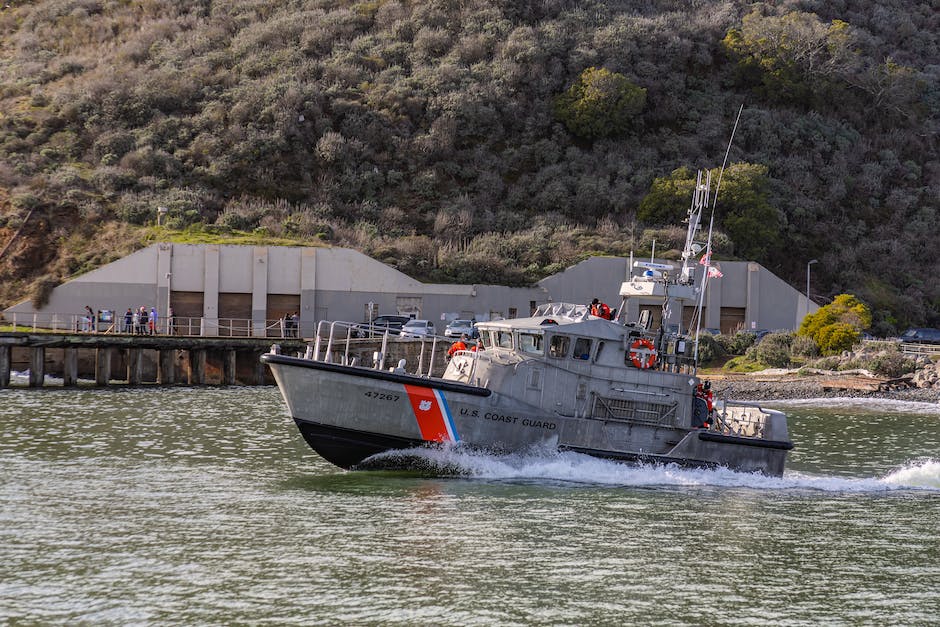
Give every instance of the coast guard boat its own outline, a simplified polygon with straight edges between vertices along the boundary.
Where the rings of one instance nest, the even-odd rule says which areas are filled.
[[[336,322],[318,328],[316,342],[303,358],[272,353],[261,356],[271,369],[293,419],[309,445],[325,459],[343,468],[355,468],[373,455],[388,451],[449,444],[500,453],[550,449],[576,452],[622,462],[717,467],[781,477],[791,444],[785,414],[753,404],[723,400],[715,402],[696,374],[697,331],[677,332],[651,328],[648,312],[634,320],[626,320],[629,298],[662,299],[663,307],[701,305],[710,272],[707,250],[704,265],[694,260],[704,247],[696,242],[702,209],[708,204],[708,185],[700,173],[689,219],[689,228],[681,270],[656,262],[635,262],[620,289],[622,304],[613,320],[593,315],[585,304],[550,303],[540,306],[530,318],[478,322],[481,348],[456,352],[439,378],[425,373],[425,345],[430,341],[430,362],[446,350],[432,338],[409,340],[387,335],[369,368],[350,356],[350,325]],[[409,373],[403,358],[397,368],[385,369],[382,356],[400,342],[422,342],[416,373]]]

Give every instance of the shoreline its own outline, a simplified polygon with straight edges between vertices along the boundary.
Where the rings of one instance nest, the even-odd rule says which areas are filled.
[[[745,375],[730,376],[702,374],[700,379],[711,382],[713,392],[716,398],[727,397],[732,399],[745,401],[796,400],[818,398],[871,398],[933,403],[940,403],[940,388],[918,388],[914,387],[892,390],[824,389],[822,383],[827,378],[818,376],[798,377],[792,375],[769,378],[758,373],[761,378]]]

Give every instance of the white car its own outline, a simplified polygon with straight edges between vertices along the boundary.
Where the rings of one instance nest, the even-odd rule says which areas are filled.
[[[410,338],[435,335],[436,331],[433,322],[427,320],[415,319],[408,322],[402,327],[401,334],[402,337]]]
[[[464,334],[471,338],[475,338],[478,337],[478,332],[475,328],[475,321],[468,319],[457,319],[450,322],[445,329],[444,333],[445,337],[459,337]]]

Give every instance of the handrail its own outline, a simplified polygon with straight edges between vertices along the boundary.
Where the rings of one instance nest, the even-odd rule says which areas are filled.
[[[351,353],[356,343],[374,341],[378,339],[377,332],[382,331],[381,343],[371,360],[371,368],[384,371],[388,361],[391,342],[421,342],[417,365],[413,375],[432,378],[434,370],[434,361],[439,352],[438,343],[448,339],[436,335],[406,336],[395,330],[383,327],[369,327],[367,338],[355,339],[354,334],[366,328],[363,324],[345,321],[324,321],[317,322],[316,332],[304,358],[325,363],[332,363],[336,357],[344,366],[354,363]],[[342,357],[333,354],[342,350]]]
[[[136,325],[133,318],[128,322],[123,311],[101,310],[94,315],[54,312],[11,313],[6,316],[13,331],[41,332],[42,331],[134,335],[172,335],[202,337],[301,337],[299,326],[286,326],[284,318],[263,320],[232,318],[214,318],[175,316],[171,318],[158,316],[152,331],[149,324],[149,319],[145,322],[138,320]]]

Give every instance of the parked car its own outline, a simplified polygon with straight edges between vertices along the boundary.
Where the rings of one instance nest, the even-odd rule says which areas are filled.
[[[906,343],[936,344],[940,344],[940,329],[928,328],[911,328],[904,332],[900,337],[900,341]]]
[[[353,337],[366,338],[384,335],[387,330],[390,335],[399,335],[404,325],[411,320],[409,316],[395,315],[380,315],[375,317],[371,324],[361,324],[356,326],[353,330]]]
[[[401,329],[401,337],[410,338],[434,335],[436,334],[434,323],[428,320],[418,319],[408,321]]]
[[[479,337],[479,333],[475,326],[475,321],[468,319],[457,319],[450,322],[445,329],[444,333],[445,337],[459,337],[464,334],[468,335],[468,337],[475,339]]]
[[[706,328],[702,329],[703,334],[704,333],[717,336],[722,334],[720,329],[718,328]]]

